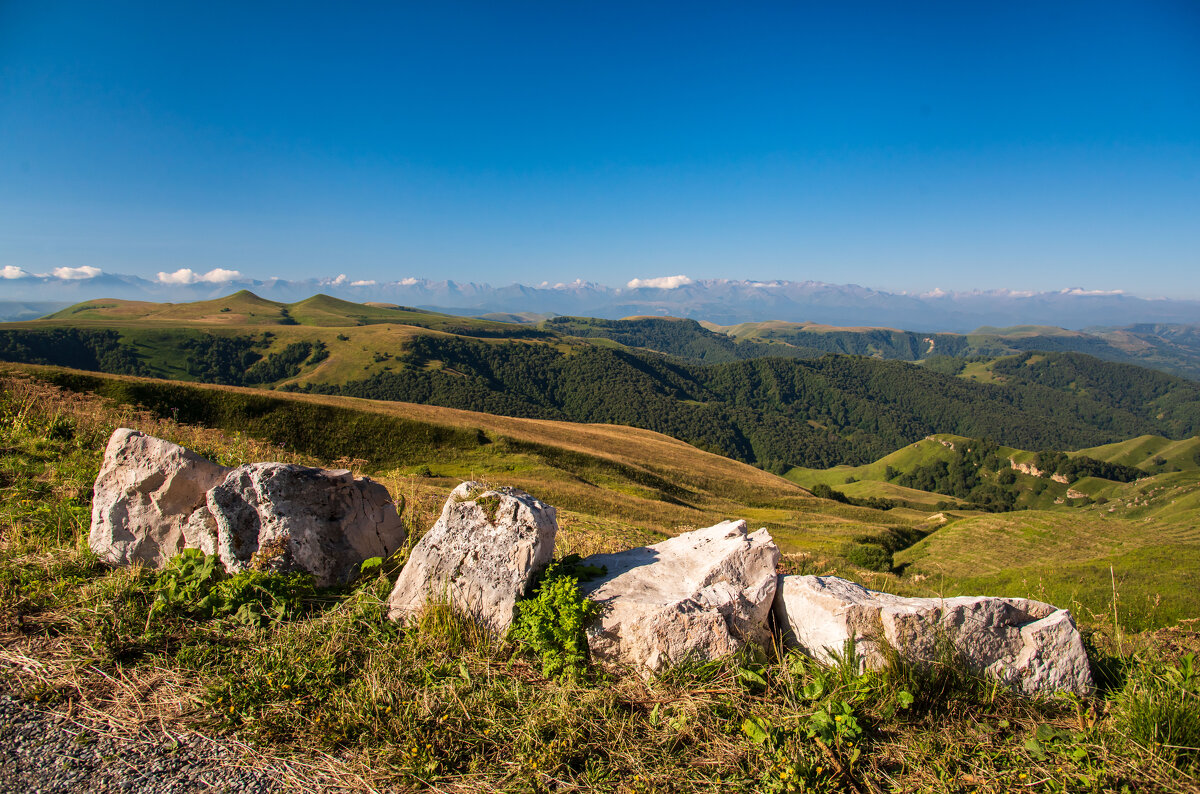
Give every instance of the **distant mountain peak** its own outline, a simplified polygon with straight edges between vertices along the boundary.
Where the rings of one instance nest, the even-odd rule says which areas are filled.
[[[1120,290],[1091,289],[1079,286],[1044,292],[1003,288],[967,291],[890,292],[854,284],[837,284],[819,280],[695,279],[683,274],[632,279],[619,287],[579,279],[534,285],[516,283],[499,287],[484,283],[412,277],[356,280],[344,274],[318,279],[249,279],[236,271],[216,269],[203,273],[170,274],[167,280],[108,273],[94,267],[60,268],[42,275],[10,265],[2,270],[7,300],[76,303],[101,296],[153,301],[211,300],[227,295],[232,287],[241,287],[264,300],[288,304],[322,292],[340,300],[392,303],[468,315],[492,313],[589,316],[613,319],[631,316],[676,316],[724,325],[775,320],[836,326],[904,328],[925,331],[967,331],[981,326],[1006,327],[1032,325],[1072,328],[1159,323],[1200,323],[1200,300],[1143,299]]]

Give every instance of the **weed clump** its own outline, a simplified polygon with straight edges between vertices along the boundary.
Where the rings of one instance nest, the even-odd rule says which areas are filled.
[[[576,560],[565,560],[552,564],[543,575],[530,598],[518,602],[509,638],[541,660],[542,674],[548,678],[560,677],[578,680],[585,671],[588,658],[588,649],[585,625],[598,614],[601,606],[582,595],[579,586],[578,574],[600,573],[596,571],[579,570]]]
[[[197,549],[187,549],[172,558],[150,587],[155,596],[148,618],[172,615],[183,616],[195,619],[228,618],[243,625],[256,628],[297,617],[304,611],[306,602],[315,593],[312,575],[297,572],[273,574],[251,569],[227,577],[216,555],[206,555]]]
[[[1200,669],[1196,665],[1194,653],[1187,653],[1174,664],[1161,660],[1145,661],[1135,667],[1115,701],[1116,721],[1129,739],[1183,767],[1193,767],[1200,763]]]

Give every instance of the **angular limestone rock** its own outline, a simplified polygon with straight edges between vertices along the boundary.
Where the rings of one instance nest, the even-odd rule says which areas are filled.
[[[137,562],[150,567],[161,567],[170,557],[195,544],[187,528],[190,516],[205,503],[205,492],[223,480],[230,470],[176,444],[127,428],[118,428],[109,439],[100,473],[95,480],[89,546],[99,557],[116,566]]]
[[[314,576],[318,587],[344,583],[352,579],[367,558],[390,555],[403,544],[407,533],[385,486],[345,470],[326,470],[290,464],[267,462],[240,466],[207,493],[207,513],[192,517],[189,528],[198,534],[197,548],[214,549],[229,573],[252,569],[275,572],[306,571]]]
[[[389,597],[389,618],[404,621],[418,613],[429,600],[446,601],[501,636],[511,624],[515,602],[526,594],[533,577],[550,562],[557,530],[556,510],[521,490],[505,487],[487,491],[480,483],[466,482],[456,487],[444,506],[440,518],[413,549]]]
[[[596,657],[627,664],[646,675],[667,665],[689,659],[710,660],[735,652],[747,642],[767,643],[769,639],[768,617],[776,588],[779,551],[765,528],[748,535],[746,522],[741,519],[686,533],[654,545],[615,554],[592,555],[581,564],[608,568],[605,576],[580,584],[585,595],[603,606],[602,614],[588,629],[589,648]]]
[[[867,666],[881,666],[887,645],[910,660],[931,661],[941,658],[950,646],[972,670],[994,676],[1016,690],[1030,695],[1063,691],[1086,694],[1093,686],[1086,650],[1069,612],[1044,603],[1025,599],[984,597],[908,598],[874,591],[837,577],[807,576],[781,576],[775,599],[775,618],[787,644],[797,646],[815,658],[824,659],[843,653],[850,638]]]

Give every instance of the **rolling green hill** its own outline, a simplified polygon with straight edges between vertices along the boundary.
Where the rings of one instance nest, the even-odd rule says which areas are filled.
[[[1070,477],[1066,483],[1050,479],[1051,470],[1034,477],[1009,467],[1048,459],[1048,455],[997,447],[998,467],[981,471],[983,488],[998,487],[999,476],[1007,471],[1015,511],[983,513],[972,511],[963,498],[903,486],[908,474],[956,459],[958,451],[980,444],[980,440],[941,434],[903,448],[871,464],[822,470],[792,469],[786,477],[808,488],[832,487],[851,497],[889,498],[944,511],[945,524],[912,543],[880,557],[895,573],[881,576],[880,588],[917,595],[1020,594],[1071,607],[1080,615],[1111,614],[1115,595],[1118,621],[1129,631],[1200,616],[1200,599],[1192,580],[1200,565],[1200,471],[1194,458],[1200,438],[1178,441],[1152,436],[1067,453],[1063,458],[1128,466],[1146,464],[1135,481],[1123,482],[1096,476]],[[881,536],[863,540],[867,546],[881,542]],[[1168,471],[1155,458],[1167,460]]]
[[[1124,441],[1092,448],[1079,450],[1076,454],[1085,455],[1099,459],[1150,470],[1166,466],[1187,470],[1200,468],[1200,438],[1190,438],[1179,441],[1174,441],[1163,437],[1146,435]]]
[[[711,451],[781,472],[796,464],[813,467],[865,463],[932,433],[950,432],[1029,449],[1069,449],[1100,445],[1147,433],[1185,438],[1200,431],[1200,384],[1076,354],[1025,354],[989,362],[984,383],[894,361],[836,354],[805,360],[801,349],[779,342],[741,342],[686,320],[644,318],[622,321],[557,318],[538,327],[469,319],[382,305],[355,304],[319,295],[293,304],[274,303],[242,291],[225,299],[178,305],[100,300],[83,303],[40,321],[0,325],[0,359],[144,376],[428,404],[506,415],[578,422],[627,424],[660,432]]]
[[[1036,452],[1001,446],[985,440],[950,434],[936,434],[900,449],[872,463],[856,466],[841,465],[825,469],[793,468],[784,476],[806,488],[831,487],[849,495],[885,496],[887,490],[897,495],[892,498],[920,501],[933,506],[970,507],[991,510],[1054,509],[1060,505],[1067,508],[1112,502],[1113,510],[1135,507],[1143,485],[1152,481],[1158,484],[1200,481],[1200,436],[1176,442],[1159,436],[1143,436],[1123,442],[1067,452],[1044,451]],[[999,488],[1012,497],[985,504],[978,499]],[[1178,472],[1181,478],[1155,480]],[[967,454],[974,450],[983,450],[976,456]]]
[[[446,494],[459,480],[480,479],[521,487],[556,506],[573,550],[614,550],[738,516],[770,529],[785,553],[818,553],[834,559],[843,545],[857,537],[909,532],[923,525],[927,513],[909,510],[878,511],[818,499],[792,482],[743,463],[703,451],[663,435],[631,427],[513,418],[432,406],[317,395],[269,393],[251,389],[87,373],[53,368],[7,366],[8,375],[19,372],[74,396],[95,397],[144,410],[151,419],[242,436],[281,446],[291,453],[351,464],[388,484],[394,494]],[[231,465],[235,462],[201,445],[198,450]],[[55,397],[49,401],[73,407],[70,399]],[[137,423],[135,415],[121,421]]]

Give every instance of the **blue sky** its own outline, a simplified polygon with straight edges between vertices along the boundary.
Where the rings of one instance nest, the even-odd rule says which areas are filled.
[[[450,278],[494,283],[591,280],[609,284],[680,273],[695,278],[811,279],[896,290],[1083,287],[1200,298],[1200,6],[1194,2],[1078,3],[377,3],[108,3],[0,0],[0,264],[37,272],[82,265],[151,277],[160,270],[229,268],[254,277]]]

